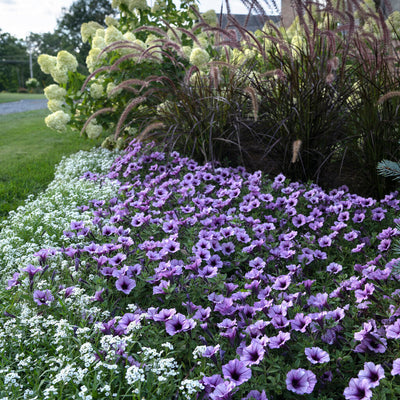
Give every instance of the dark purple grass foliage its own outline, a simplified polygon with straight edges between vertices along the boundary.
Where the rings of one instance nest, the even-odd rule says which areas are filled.
[[[90,233],[80,221],[73,222],[67,235],[93,235],[93,243],[83,248],[72,246],[62,251],[65,258],[72,259],[79,270],[79,261],[83,256],[104,285],[93,290],[93,301],[103,305],[110,296],[118,297],[120,306],[134,302],[139,308],[134,314],[123,311],[117,325],[114,319],[102,322],[101,333],[122,336],[141,311],[146,312],[148,322],[158,327],[165,341],[173,340],[185,348],[190,341],[192,348],[202,344],[208,346],[203,356],[214,365],[202,379],[205,389],[196,396],[200,399],[229,399],[234,398],[293,399],[306,394],[315,399],[328,395],[334,398],[369,399],[385,380],[383,376],[400,375],[398,354],[400,333],[399,280],[394,270],[399,260],[391,258],[392,240],[400,235],[392,219],[400,208],[397,193],[392,193],[379,202],[352,194],[342,187],[327,193],[314,184],[306,186],[296,182],[288,183],[282,174],[270,181],[259,173],[248,173],[242,168],[226,168],[201,165],[174,152],[169,156],[133,141],[127,151],[117,159],[109,175],[120,182],[119,196],[108,203],[92,202],[95,229]],[[35,301],[39,307],[52,304],[52,293],[35,291]],[[121,354],[123,360],[134,360],[135,354]],[[18,275],[8,282],[10,288],[18,284]],[[25,271],[33,276],[36,267],[28,266]],[[343,371],[354,371],[344,379]],[[194,368],[190,361],[186,360],[188,367]]]

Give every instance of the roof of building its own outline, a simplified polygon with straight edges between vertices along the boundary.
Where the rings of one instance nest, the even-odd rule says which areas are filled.
[[[270,15],[264,16],[251,14],[250,16],[246,14],[231,14],[232,17],[236,19],[237,22],[248,30],[252,32],[262,28],[267,20],[271,20],[275,23],[279,24],[281,19],[280,15]],[[222,18],[221,25],[224,28],[228,23],[228,19],[226,14],[222,14]],[[220,20],[220,14],[217,14],[218,20]]]

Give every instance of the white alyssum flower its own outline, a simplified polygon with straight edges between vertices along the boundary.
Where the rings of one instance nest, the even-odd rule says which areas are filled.
[[[193,395],[200,392],[200,391],[204,389],[204,385],[202,384],[197,380],[184,379],[181,383],[179,388],[181,392],[181,394],[185,399],[189,399],[193,398]]]
[[[132,365],[127,369],[125,374],[125,378],[128,384],[131,385],[137,382],[144,382],[145,380],[145,374],[143,369],[138,367],[134,365]]]
[[[193,351],[193,359],[195,360],[201,357],[204,352],[205,352],[206,348],[205,344],[200,346],[197,346]]]
[[[15,265],[25,265],[35,263],[38,259],[32,255],[42,248],[57,248],[66,244],[67,238],[63,236],[63,231],[68,230],[71,220],[83,220],[89,227],[92,219],[92,213],[88,211],[82,213],[77,210],[77,206],[87,203],[91,199],[105,200],[114,197],[117,193],[118,185],[107,179],[101,183],[79,178],[87,171],[101,174],[107,174],[118,152],[97,148],[90,151],[81,151],[67,158],[65,157],[56,168],[55,177],[46,190],[34,200],[34,196],[28,196],[25,204],[14,211],[10,212],[8,218],[2,222],[0,233],[0,263],[2,267],[2,273],[0,277],[0,283],[5,285],[15,272]],[[32,309],[21,306],[21,317],[29,319],[32,315]],[[31,227],[43,227],[44,234],[37,236]],[[58,258],[54,258],[55,263]],[[76,293],[80,293],[78,289]]]

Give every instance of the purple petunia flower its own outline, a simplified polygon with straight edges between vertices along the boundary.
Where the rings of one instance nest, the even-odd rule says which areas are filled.
[[[207,346],[205,350],[202,354],[203,357],[210,358],[216,354],[220,349],[220,345],[218,344],[215,346]]]
[[[329,272],[335,274],[339,273],[343,268],[340,264],[333,262],[326,267],[327,272]]]
[[[317,381],[315,374],[311,371],[300,368],[298,369],[293,369],[287,373],[286,381],[286,385],[287,389],[297,394],[310,394],[313,390]]]
[[[397,359],[393,361],[393,366],[391,371],[391,375],[395,376],[396,375],[400,375],[400,358]]]
[[[400,339],[400,319],[397,319],[395,323],[386,327],[386,337],[389,339]]]
[[[212,391],[220,384],[224,382],[223,378],[219,375],[216,374],[209,377],[203,377],[200,381],[204,386],[205,387],[204,389],[206,393],[210,393]]]
[[[105,302],[104,301],[104,300],[102,296],[103,293],[105,289],[104,288],[100,290],[95,292],[95,294],[93,298],[90,299],[93,301]]]
[[[379,381],[385,376],[384,371],[384,370],[380,364],[376,365],[372,362],[368,362],[364,363],[364,369],[358,373],[358,378],[361,379],[365,379],[369,382],[369,386],[372,388],[379,386]]]
[[[330,237],[325,235],[325,236],[322,237],[318,239],[318,243],[320,247],[327,247],[331,246],[332,242],[331,238]]]
[[[372,396],[372,391],[370,390],[369,381],[366,379],[352,378],[349,383],[349,386],[345,388],[344,393],[345,399],[350,400],[370,400]]]
[[[127,333],[129,325],[133,322],[136,323],[140,320],[140,314],[127,313],[126,312],[120,320],[116,329],[115,328],[116,333],[120,335],[125,334]]]
[[[289,286],[291,282],[291,279],[289,275],[282,275],[278,277],[277,277],[272,287],[273,288],[276,290],[286,290]]]
[[[158,313],[151,313],[152,317],[153,320],[155,321],[164,322],[172,318],[172,316],[176,314],[176,309],[174,308],[172,309],[163,309]]]
[[[374,292],[375,288],[374,284],[370,283],[366,283],[363,290],[359,289],[355,290],[355,295],[357,303],[359,303],[363,301],[368,299],[370,295]]]
[[[292,218],[292,222],[293,224],[296,228],[300,227],[305,224],[306,224],[307,220],[305,216],[301,214],[297,214]]]
[[[115,285],[118,290],[121,291],[127,295],[136,287],[136,281],[132,279],[131,279],[125,275],[121,275],[116,282]]]
[[[165,326],[167,333],[172,336],[178,333],[188,331],[192,329],[196,326],[196,322],[192,319],[188,319],[182,314],[178,313],[173,315],[170,319],[166,321]]]
[[[222,366],[222,369],[225,379],[228,379],[236,385],[240,385],[247,381],[251,378],[251,369],[246,366],[246,363],[237,359],[235,359],[230,361],[226,364]]]
[[[289,332],[285,332],[279,331],[278,335],[273,337],[270,337],[269,346],[271,349],[278,348],[279,348],[285,344],[290,338],[290,334]]]
[[[268,400],[268,399],[264,390],[261,392],[260,392],[257,390],[251,390],[245,398],[242,398],[242,400]]]
[[[9,290],[13,287],[21,283],[20,282],[18,279],[20,275],[21,274],[17,272],[15,273],[14,273],[12,278],[7,281],[7,285],[6,289]]]
[[[258,340],[253,340],[250,345],[244,348],[243,351],[242,355],[240,359],[242,361],[247,365],[258,364],[261,362],[264,356],[265,352],[264,348],[260,343]]]
[[[311,317],[307,316],[306,315],[305,317],[303,313],[298,313],[294,318],[294,319],[290,321],[292,329],[303,333],[307,330],[306,329],[308,326],[312,321]]]
[[[310,296],[307,302],[309,304],[308,305],[316,307],[320,309],[320,310],[328,305],[327,301],[328,295],[327,293],[318,293],[314,296]]]
[[[228,400],[232,398],[233,391],[236,385],[232,382],[223,381],[223,382],[217,385],[212,393],[209,395],[212,400]]]
[[[128,257],[126,255],[122,253],[118,253],[113,257],[108,260],[109,264],[113,266],[117,266],[118,265]]]
[[[22,269],[22,271],[27,272],[29,276],[29,279],[32,280],[32,279],[37,272],[40,272],[44,270],[40,267],[33,266],[32,264],[28,264],[26,268]]]
[[[306,348],[305,351],[307,358],[312,364],[320,364],[325,363],[330,361],[330,359],[329,354],[325,351],[318,347],[314,347],[310,348]]]
[[[221,247],[222,249],[222,254],[226,255],[230,255],[235,252],[235,247],[233,243],[232,242],[228,242],[226,243],[222,243]]]
[[[45,291],[35,290],[33,296],[34,300],[39,306],[43,305],[47,305],[48,306],[54,301],[54,297],[51,292],[50,290],[46,289]]]

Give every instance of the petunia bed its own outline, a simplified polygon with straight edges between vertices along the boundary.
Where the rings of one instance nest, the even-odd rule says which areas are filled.
[[[24,299],[24,307],[13,304],[7,308],[9,332],[17,325],[26,326],[23,334],[10,340],[10,348],[42,345],[43,338],[29,339],[31,328],[23,321],[40,318],[65,323],[65,336],[54,344],[52,357],[62,360],[45,373],[46,398],[104,398],[104,382],[108,385],[108,393],[118,394],[118,398],[259,399],[365,399],[399,395],[400,329],[400,295],[398,259],[393,257],[393,247],[400,233],[396,226],[400,203],[397,191],[378,201],[352,194],[344,187],[326,192],[316,185],[290,182],[282,175],[273,178],[235,168],[199,164],[175,152],[169,155],[157,150],[154,144],[144,146],[134,140],[128,149],[116,159],[107,177],[118,186],[118,195],[107,200],[93,199],[80,209],[93,215],[92,222],[73,221],[64,233],[62,248],[45,249],[36,253],[37,265],[24,265],[9,278],[7,284],[10,295]],[[13,392],[22,394],[32,380],[30,373],[24,373]],[[64,372],[67,367],[83,370],[84,378]],[[81,178],[101,182],[103,177],[89,172]],[[46,362],[42,356],[37,367],[45,370]],[[66,359],[65,347],[75,356]]]

